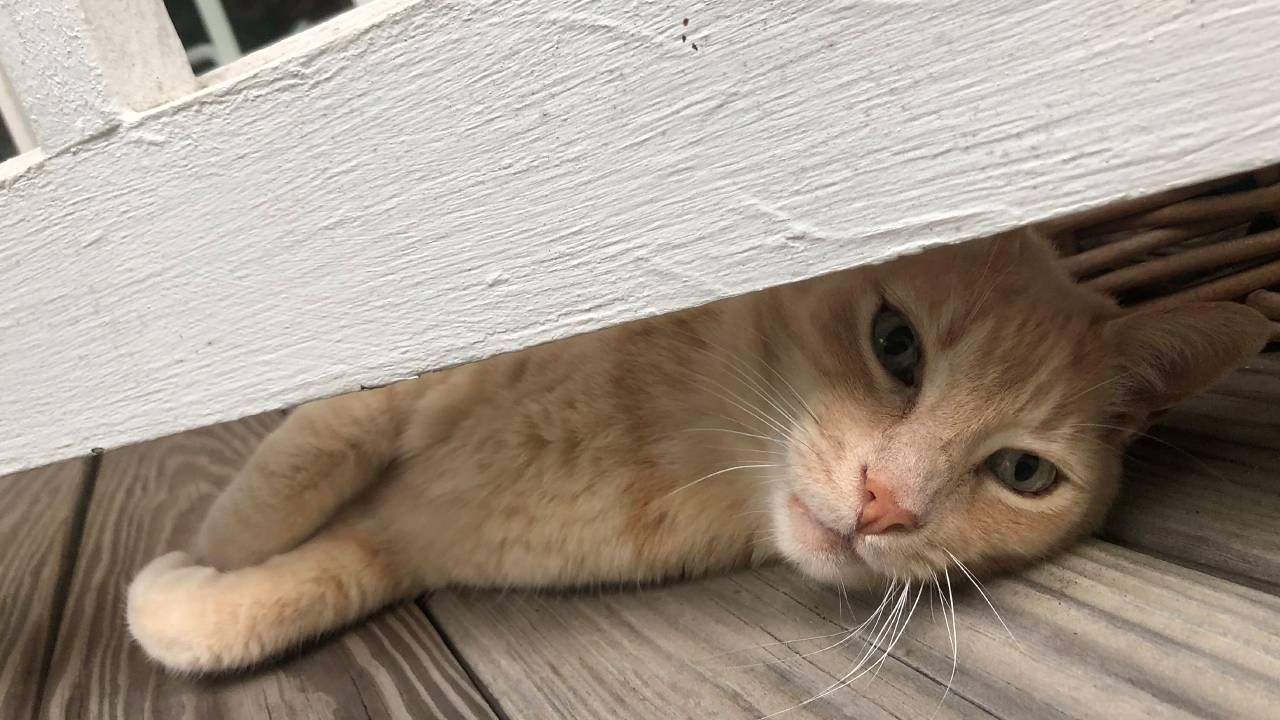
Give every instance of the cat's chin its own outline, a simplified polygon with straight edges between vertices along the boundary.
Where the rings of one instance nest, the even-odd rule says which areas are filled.
[[[840,558],[802,553],[784,552],[785,559],[804,575],[823,584],[845,587],[850,590],[858,590],[873,586],[881,576],[854,555],[847,555]]]
[[[806,575],[821,582],[832,584],[842,584],[851,588],[869,584],[879,576],[856,552],[856,537],[833,530],[820,520],[794,495],[788,495],[774,517],[778,527],[778,549],[786,560]]]

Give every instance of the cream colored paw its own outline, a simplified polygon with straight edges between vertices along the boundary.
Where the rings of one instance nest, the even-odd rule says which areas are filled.
[[[184,552],[173,552],[155,559],[145,566],[129,585],[127,601],[127,621],[131,634],[148,656],[170,669],[185,672],[215,671],[237,666],[236,658],[226,656],[224,637],[218,634],[228,629],[219,627],[219,614],[216,609],[220,573],[212,568],[195,565],[191,556]]]

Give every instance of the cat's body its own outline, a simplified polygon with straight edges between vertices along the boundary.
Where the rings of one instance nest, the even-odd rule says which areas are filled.
[[[1265,323],[1238,305],[1206,304],[1175,312],[1122,317],[1112,303],[1072,284],[1040,241],[1017,234],[838,274],[582,336],[390,386],[303,406],[269,438],[212,508],[193,551],[160,557],[141,572],[129,592],[129,626],[148,654],[173,669],[215,670],[251,664],[402,597],[444,585],[531,587],[655,580],[706,573],[782,557],[816,578],[864,583],[879,577],[923,577],[952,563],[951,553],[980,572],[1041,558],[1097,526],[1116,491],[1121,446],[1147,415],[1212,381],[1261,345]],[[1012,483],[1052,482],[1029,493],[1002,485],[996,474]]]

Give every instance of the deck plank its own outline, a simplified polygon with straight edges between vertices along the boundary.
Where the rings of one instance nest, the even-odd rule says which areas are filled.
[[[616,717],[624,707],[629,718],[758,718],[783,711],[823,691],[848,671],[854,653],[833,651],[801,659],[779,647],[751,650],[783,640],[829,635],[843,628],[838,614],[828,617],[791,598],[791,592],[810,592],[792,575],[784,585],[769,585],[756,573],[742,573],[650,589],[574,594],[508,594],[456,591],[433,595],[428,602],[434,617],[510,719],[589,718]],[[781,715],[786,718],[929,718],[945,690],[940,683],[891,658],[880,670],[872,693],[843,691]],[[940,718],[990,717],[978,707],[954,695],[935,717]],[[804,644],[804,651],[817,650],[838,637]]]
[[[24,718],[33,717],[53,624],[62,600],[56,593],[73,534],[73,520],[83,489],[88,459],[76,459],[0,478],[0,573],[0,666],[0,718]]]
[[[1250,579],[1262,587],[1280,590],[1280,355],[1270,354],[1258,357],[1210,391],[1191,398],[1162,419],[1151,431],[1152,438],[1136,441],[1127,458],[1125,487],[1109,520],[1105,536],[1127,546],[1239,578]]]
[[[1019,642],[1011,643],[978,595],[957,586],[959,665],[953,690],[937,717],[1065,718],[1184,717],[1264,718],[1280,701],[1280,599],[1101,541],[1091,541],[1075,551],[1031,571],[989,583],[989,591]],[[721,657],[709,666],[704,660],[729,650],[829,633],[850,623],[837,593],[808,584],[783,567],[643,591],[584,596],[445,593],[431,598],[431,608],[442,628],[511,718],[600,717],[626,706],[634,717],[760,717],[809,697],[853,664],[857,653],[844,647],[800,658],[833,642],[826,639]],[[925,600],[880,675],[783,717],[931,717],[951,671],[950,643],[939,612],[932,618]],[[734,669],[725,665],[765,661],[779,656],[793,659],[787,664]],[[875,604],[863,596],[852,601],[859,618],[865,616]]]
[[[492,713],[423,613],[409,602],[264,670],[235,677],[205,680],[174,677],[147,660],[128,636],[123,621],[125,584],[148,559],[187,545],[206,507],[264,434],[280,421],[275,413],[106,453],[97,479],[44,700],[44,715],[69,720],[192,717],[218,719],[270,717],[349,718],[493,718]]]

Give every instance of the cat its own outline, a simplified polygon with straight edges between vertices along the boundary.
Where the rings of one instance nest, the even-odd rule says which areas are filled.
[[[1220,302],[1131,311],[1071,280],[1044,238],[1023,229],[745,295],[302,406],[265,440],[209,510],[191,552],[167,553],[143,567],[128,590],[127,621],[133,636],[150,658],[173,670],[203,672],[245,668],[402,598],[445,586],[540,588],[692,577],[781,559],[816,580],[861,587],[890,578],[925,578],[962,563],[979,574],[1010,570],[1050,555],[1098,528],[1117,491],[1123,447],[1155,414],[1214,382],[1263,346],[1266,320],[1242,304]]]

